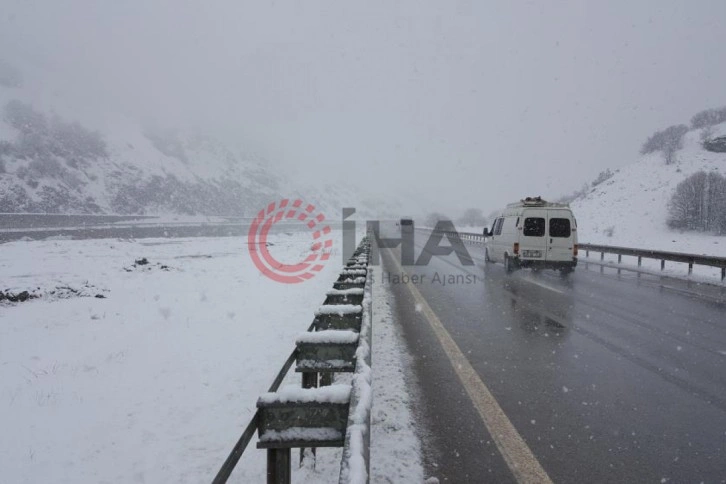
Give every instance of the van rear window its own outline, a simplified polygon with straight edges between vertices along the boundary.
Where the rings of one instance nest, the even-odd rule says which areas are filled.
[[[524,219],[523,234],[525,236],[529,236],[540,237],[545,235],[545,219],[538,217],[529,217]]]
[[[549,225],[549,231],[550,237],[557,237],[566,238],[570,237],[571,233],[570,220],[566,218],[550,218]]]

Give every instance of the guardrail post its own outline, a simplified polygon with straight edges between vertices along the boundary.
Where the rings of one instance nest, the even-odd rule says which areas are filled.
[[[318,385],[318,372],[302,372],[302,388],[316,388]],[[304,460],[305,453],[306,449],[301,447],[300,452],[300,460],[299,465],[302,467]],[[315,468],[316,454],[316,448],[310,448],[313,460],[313,468]]]
[[[605,252],[601,252],[601,256],[600,258],[601,262],[604,261],[604,256]],[[603,273],[604,273],[604,264],[601,264],[600,267],[600,272]]]
[[[318,385],[318,373],[314,372],[303,372],[302,375],[302,388],[316,388]]]
[[[618,254],[618,264],[620,265],[622,261],[622,254]],[[619,276],[621,274],[621,270],[619,266],[617,272]]]
[[[290,448],[271,448],[267,450],[267,484],[290,484],[291,478]]]
[[[642,265],[642,256],[638,256],[638,267],[641,267]],[[641,272],[639,271],[637,271],[637,278],[640,278],[641,276]]]
[[[661,271],[663,271],[665,267],[665,259],[661,260]]]
[[[726,267],[722,268],[721,269],[721,281],[724,281],[726,278]]]
[[[691,275],[693,270],[693,262],[691,259],[688,264],[688,275]]]

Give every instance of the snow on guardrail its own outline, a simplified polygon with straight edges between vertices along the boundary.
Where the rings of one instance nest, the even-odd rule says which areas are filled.
[[[359,338],[359,333],[351,330],[324,330],[320,331],[303,333],[297,337],[296,344],[307,343],[325,343],[352,344],[358,342]]]
[[[363,309],[361,305],[355,305],[344,304],[340,305],[321,305],[315,313],[316,316],[325,315],[334,315],[343,316],[347,314],[357,314],[362,313]]]
[[[356,365],[352,383],[351,400],[342,462],[339,480],[339,484],[365,484],[369,483],[370,465],[370,435],[371,429],[372,395],[371,344],[372,340],[372,274],[366,282],[362,306],[363,310],[360,334],[359,345],[356,351]]]
[[[351,393],[351,385],[345,384],[336,384],[317,388],[302,388],[295,386],[286,386],[276,392],[270,392],[262,394],[258,400],[259,403],[268,405],[278,403],[288,403],[292,402],[301,403],[315,402],[322,403],[333,403],[344,404],[349,402]]]

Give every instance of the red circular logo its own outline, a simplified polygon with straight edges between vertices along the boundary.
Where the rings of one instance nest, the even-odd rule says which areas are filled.
[[[301,200],[297,199],[292,202],[288,199],[284,199],[277,203],[270,203],[265,209],[261,210],[251,224],[248,234],[248,248],[252,259],[256,267],[267,277],[278,282],[290,284],[303,282],[315,276],[323,267],[322,262],[329,260],[332,243],[330,236],[331,230],[328,225],[321,225],[325,219],[324,214],[315,211],[315,206],[309,204],[305,205]],[[313,239],[309,254],[303,261],[292,265],[283,263],[275,259],[268,250],[267,238],[272,226],[280,222],[294,222],[303,223],[311,234]]]

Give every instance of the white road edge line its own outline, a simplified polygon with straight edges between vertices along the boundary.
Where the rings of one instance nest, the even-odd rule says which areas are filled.
[[[522,277],[521,280],[538,286],[552,291],[560,294],[564,294],[564,292],[560,290],[550,286],[538,281],[536,281],[527,277]]]
[[[435,334],[446,354],[455,372],[460,380],[501,454],[518,483],[553,483],[546,472],[502,409],[488,388],[479,377],[477,373],[417,288],[412,284],[405,284],[414,299],[421,306],[421,311]],[[394,254],[391,258],[396,266],[398,271],[402,273],[403,269]]]

